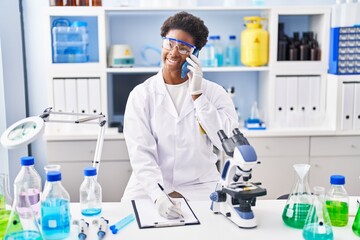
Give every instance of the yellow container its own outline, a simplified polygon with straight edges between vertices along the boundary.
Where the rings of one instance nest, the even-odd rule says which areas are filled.
[[[269,33],[261,27],[263,27],[261,21],[267,20],[256,16],[252,16],[250,17],[245,17],[244,19],[246,28],[241,34],[241,61],[244,65],[253,67],[266,65],[268,62],[268,57],[269,53],[268,49],[269,39]]]

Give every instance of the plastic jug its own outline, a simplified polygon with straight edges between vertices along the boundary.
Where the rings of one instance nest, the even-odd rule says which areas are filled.
[[[241,61],[244,65],[253,67],[256,66],[262,66],[268,64],[268,51],[269,35],[267,31],[262,28],[261,20],[262,21],[266,19],[255,16],[245,17],[244,19],[246,28],[241,34]]]

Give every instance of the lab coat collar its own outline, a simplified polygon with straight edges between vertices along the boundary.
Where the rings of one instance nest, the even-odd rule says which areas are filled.
[[[167,112],[168,112],[175,118],[179,121],[185,117],[191,112],[193,111],[194,107],[190,94],[188,96],[185,100],[182,107],[180,114],[181,115],[178,114],[170,95],[167,90],[166,87],[163,77],[162,73],[162,69],[161,68],[157,75],[157,88],[158,92],[162,95],[162,99],[160,101],[160,105],[162,105]]]

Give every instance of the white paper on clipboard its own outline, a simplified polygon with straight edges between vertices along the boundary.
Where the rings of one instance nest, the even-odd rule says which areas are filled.
[[[182,226],[189,225],[200,224],[200,223],[187,201],[183,198],[177,198],[181,203],[181,208],[184,218],[174,219],[175,220],[170,220],[161,216],[158,212],[155,205],[151,199],[142,199],[132,200],[132,204],[138,225],[140,229],[144,228],[165,227]]]

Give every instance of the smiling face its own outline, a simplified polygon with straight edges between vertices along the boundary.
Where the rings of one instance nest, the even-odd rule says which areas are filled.
[[[169,50],[163,47],[162,50],[163,73],[164,80],[168,84],[179,84],[185,81],[185,80],[181,78],[181,68],[189,54],[184,55],[179,53],[178,45]],[[188,33],[182,30],[174,29],[170,29],[166,36],[168,38],[174,38],[188,43],[194,46],[194,38]]]

